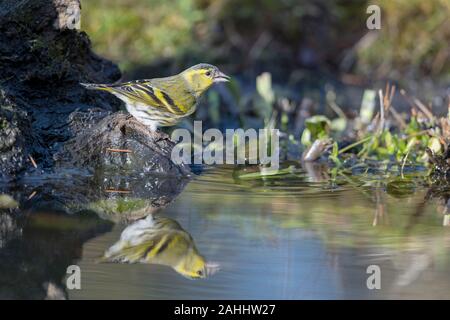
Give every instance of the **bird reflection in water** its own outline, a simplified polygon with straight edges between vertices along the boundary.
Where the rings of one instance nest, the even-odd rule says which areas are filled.
[[[119,240],[106,251],[101,262],[136,263],[158,264],[168,266],[172,268],[185,277],[192,279],[204,278],[213,274],[219,270],[219,264],[207,262],[203,256],[199,253],[196,247],[192,236],[181,227],[179,223],[172,219],[158,215],[150,215],[135,222],[124,229]]]

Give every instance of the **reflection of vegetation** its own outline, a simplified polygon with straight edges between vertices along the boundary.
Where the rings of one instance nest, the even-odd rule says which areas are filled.
[[[287,167],[289,168],[277,169],[273,169],[261,167],[260,166],[259,171],[253,172],[245,173],[238,175],[238,178],[243,180],[250,179],[270,179],[271,177],[278,178],[282,175],[286,175],[294,173],[296,167],[292,166]]]
[[[103,261],[109,261],[125,263],[140,263],[159,264],[169,266],[185,277],[194,279],[206,277],[212,271],[211,266],[207,264],[204,258],[198,251],[190,234],[185,231],[176,221],[165,217],[149,215],[147,217],[137,221],[130,225],[122,232],[120,240],[108,249],[103,257]]]
[[[421,242],[432,235],[446,241],[446,230],[442,225],[443,214],[425,203],[426,191],[422,186],[426,180],[426,173],[410,175],[404,174],[404,178],[391,174],[387,168],[374,174],[354,175],[338,175],[334,181],[313,182],[303,171],[290,167],[291,173],[277,176],[273,175],[268,179],[264,177],[251,179],[239,179],[240,172],[235,173],[235,181],[230,178],[231,173],[227,170],[212,173],[209,178],[207,173],[204,178],[213,194],[206,196],[196,196],[197,211],[207,212],[208,219],[226,221],[232,223],[251,239],[277,234],[279,229],[294,229],[299,228],[315,231],[329,246],[349,247],[370,246],[401,249],[421,247]],[[214,189],[213,182],[220,181],[219,190]],[[189,192],[198,192],[194,183]],[[221,206],[217,207],[217,197],[220,197]],[[224,193],[225,184],[230,188]]]
[[[101,226],[109,229],[112,225],[111,222],[100,220],[94,213],[85,211],[82,215],[73,215],[73,216],[60,213],[58,214],[54,212],[40,212],[37,214],[30,215],[28,223],[29,226],[36,229],[63,232],[83,232]]]
[[[359,40],[366,32],[365,24],[367,1],[357,1],[348,7],[341,1],[318,2],[314,1],[193,0],[168,2],[160,0],[146,1],[135,0],[111,1],[83,2],[83,25],[100,53],[112,58],[129,70],[136,65],[160,65],[160,57],[175,60],[177,71],[192,60],[200,59],[232,65],[228,69],[251,74],[251,88],[234,81],[228,88],[209,92],[206,98],[209,108],[200,108],[195,118],[210,121],[218,128],[227,116],[232,126],[248,128],[275,125],[298,151],[297,160],[302,148],[311,147],[319,138],[328,144],[317,158],[333,166],[317,174],[308,166],[308,175],[297,165],[287,164],[276,172],[257,167],[245,167],[213,177],[208,186],[208,195],[201,189],[196,195],[199,206],[204,206],[208,218],[230,220],[242,227],[242,232],[255,237],[271,234],[274,229],[297,228],[313,229],[328,245],[356,247],[360,245],[394,247],[420,246],[432,233],[435,238],[444,238],[440,214],[424,203],[426,178],[416,176],[427,174],[421,170],[429,161],[428,148],[438,154],[444,151],[449,141],[450,115],[438,119],[428,106],[411,96],[402,95],[412,109],[403,115],[392,103],[395,89],[388,86],[384,93],[366,89],[358,115],[350,113],[345,105],[341,110],[337,94],[325,86],[325,93],[305,92],[299,84],[306,78],[301,67],[353,65],[362,73],[398,78],[402,75],[449,75],[448,44],[450,40],[448,21],[450,7],[447,0],[428,1],[378,1],[382,8],[382,29]],[[185,255],[169,255],[166,260],[147,254],[156,252],[164,239],[153,226],[148,227],[147,240],[137,237],[135,247],[125,243],[131,226],[124,231],[124,238],[111,248],[110,257],[116,260],[165,264],[190,277],[204,262],[196,250],[189,251],[196,257],[195,267],[175,267]],[[96,203],[97,207],[106,212],[146,211],[146,201],[135,199],[128,203]],[[311,117],[319,107],[329,107],[338,117],[333,119],[329,114]],[[178,226],[165,231],[175,234],[187,233]],[[182,248],[190,248],[189,237],[183,237]],[[218,207],[214,192],[218,193],[222,206]],[[289,84],[282,88],[275,85],[280,81]],[[355,52],[348,55],[342,54],[353,47]],[[404,212],[406,202],[413,213]],[[210,182],[207,174],[199,180]],[[343,56],[351,57],[350,62],[341,60]],[[246,202],[237,201],[243,193]],[[332,148],[328,148],[329,139],[333,139]],[[213,184],[218,177],[222,184]]]
[[[123,197],[118,198],[108,198],[99,200],[88,205],[87,209],[91,210],[95,212],[101,217],[106,219],[110,219],[114,221],[121,220],[131,220],[145,216],[156,209],[152,206],[151,202],[144,199]]]

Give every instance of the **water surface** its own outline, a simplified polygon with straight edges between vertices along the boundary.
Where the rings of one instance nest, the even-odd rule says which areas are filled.
[[[429,189],[420,182],[420,177],[391,178],[384,175],[373,175],[369,177],[341,176],[331,180],[327,172],[308,169],[295,169],[283,175],[260,177],[249,175],[255,168],[239,169],[231,167],[211,168],[188,183],[182,192],[165,207],[152,213],[177,222],[185,232],[191,236],[198,253],[208,261],[220,265],[220,270],[208,277],[193,280],[184,276],[168,265],[133,263],[98,263],[105,251],[120,239],[122,231],[136,220],[105,219],[105,215],[95,213],[96,206],[73,214],[46,212],[45,208],[33,213],[21,232],[3,245],[3,250],[9,252],[9,262],[2,261],[3,286],[13,286],[15,282],[4,279],[14,277],[27,291],[27,286],[38,288],[42,283],[53,282],[68,299],[333,299],[357,298],[368,299],[393,298],[450,298],[450,232],[445,197],[430,197]],[[82,274],[82,290],[65,290],[65,267],[70,264],[79,264]],[[381,271],[381,289],[368,290],[367,285],[367,267],[377,265]],[[24,266],[31,269],[35,258],[41,270],[16,270]],[[129,193],[116,194],[114,199],[131,198]],[[145,212],[140,206],[136,211]]]
[[[385,192],[384,181],[353,185],[343,182],[338,186],[304,172],[267,179],[240,180],[237,176],[245,174],[230,168],[210,170],[190,183],[178,198],[161,213],[178,221],[192,236],[199,250],[207,259],[220,264],[221,270],[207,279],[195,280],[186,279],[169,267],[143,264],[95,264],[94,259],[119,238],[124,226],[116,225],[111,232],[87,242],[83,248],[83,257],[79,263],[83,271],[83,290],[70,292],[70,298],[138,298],[159,299],[172,298],[195,299],[308,299],[377,298],[450,298],[450,229],[444,226],[444,215],[436,200],[424,203],[427,189],[418,187],[412,194],[394,197]],[[380,290],[367,290],[368,265],[379,265],[382,274]]]

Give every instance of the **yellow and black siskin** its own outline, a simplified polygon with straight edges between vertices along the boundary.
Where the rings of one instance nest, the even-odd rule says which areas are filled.
[[[182,275],[188,278],[194,279],[203,278],[214,273],[218,270],[218,265],[206,262],[205,258],[199,253],[190,234],[183,229],[175,220],[166,217],[150,215],[145,218],[137,221],[131,225],[124,229],[119,240],[106,251],[101,261],[106,262],[135,263],[140,263],[157,264],[169,266]]]
[[[176,75],[168,77],[142,80],[138,80],[117,84],[81,84],[88,89],[101,90],[109,92],[125,102],[127,110],[138,120],[154,130],[158,127],[175,125],[182,119],[188,116],[194,112],[199,98],[212,84],[219,82],[224,82],[229,81],[230,77],[221,72],[217,67],[209,64],[202,63],[191,67]]]

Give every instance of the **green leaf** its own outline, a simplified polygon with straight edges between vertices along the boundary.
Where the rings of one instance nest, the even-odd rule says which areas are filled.
[[[311,133],[308,129],[304,129],[304,130],[301,137],[301,143],[305,146],[310,146],[312,144],[312,140]]]
[[[274,103],[275,99],[275,94],[272,88],[272,83],[271,74],[267,72],[264,72],[256,78],[256,88],[258,93],[264,100],[267,104],[271,105]]]
[[[331,121],[331,130],[335,131],[340,132],[344,131],[347,125],[347,120],[344,118],[336,118]]]
[[[328,136],[330,129],[331,124],[329,119],[326,117],[322,115],[316,115],[305,120],[305,124],[306,128],[310,131],[311,135],[311,140],[315,140],[319,138],[323,138]]]
[[[261,179],[267,177],[275,177],[277,176],[290,174],[294,172],[295,168],[294,166],[289,166],[288,168],[282,169],[271,169],[262,167],[261,166],[260,171],[240,175],[238,179]]]
[[[360,117],[362,122],[366,124],[370,123],[372,119],[374,111],[375,105],[376,92],[373,90],[365,90],[364,92],[360,110]]]
[[[397,198],[401,198],[405,197],[414,193],[416,186],[416,184],[412,181],[410,180],[398,179],[388,183],[387,186],[386,190],[388,194]]]
[[[427,147],[431,149],[434,153],[439,153],[442,151],[442,147],[440,141],[437,137],[431,137],[428,142]]]

